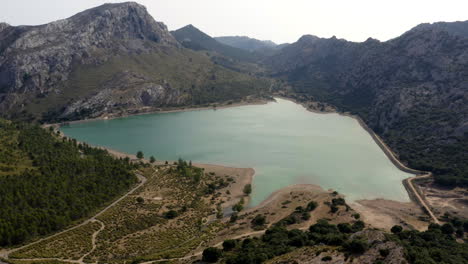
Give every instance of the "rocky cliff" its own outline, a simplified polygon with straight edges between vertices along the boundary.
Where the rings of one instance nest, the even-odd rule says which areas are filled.
[[[432,170],[443,176],[447,184],[468,184],[468,159],[466,155],[468,126],[468,40],[459,22],[454,24],[449,23],[423,24],[394,39],[384,42],[371,39],[361,43],[355,43],[336,38],[324,39],[313,36],[304,36],[297,42],[284,48],[276,55],[266,60],[276,75],[288,81],[292,86],[292,91],[298,99],[306,101],[318,100],[327,102],[334,105],[343,111],[348,111],[360,115],[372,129],[382,136],[397,151],[401,158],[417,168],[425,170]],[[468,28],[468,22],[463,22],[464,28]]]
[[[188,51],[172,36],[163,23],[157,22],[148,14],[145,7],[133,2],[114,4],[107,4],[87,10],[66,19],[39,26],[25,26],[13,27],[6,24],[0,24],[0,111],[8,116],[37,118],[45,112],[49,119],[54,116],[79,118],[98,116],[110,111],[123,110],[131,108],[194,104],[222,100],[222,96],[198,97],[195,101],[192,94],[199,91],[207,95],[206,90],[216,86],[213,76],[217,75],[217,82],[228,83],[232,77],[238,83],[225,89],[245,89],[237,87],[240,82],[250,83],[252,78],[232,73],[213,64],[201,54]],[[194,72],[201,71],[197,76],[180,72],[185,70]]]

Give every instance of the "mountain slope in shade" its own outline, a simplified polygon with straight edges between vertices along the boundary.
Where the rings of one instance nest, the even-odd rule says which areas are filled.
[[[291,84],[293,94],[303,101],[317,100],[324,101],[334,105],[343,111],[349,111],[362,117],[371,128],[384,138],[403,160],[409,162],[410,166],[423,170],[432,170],[436,175],[438,182],[448,185],[468,185],[468,157],[466,153],[468,146],[468,40],[460,29],[468,28],[468,22],[438,23],[431,25],[421,25],[390,41],[382,42],[372,39],[359,43],[334,38],[324,39],[308,35],[304,36],[296,42],[282,49],[279,53],[264,62],[273,68],[276,75],[286,80]]]
[[[192,25],[187,25],[187,26],[171,32],[178,41],[185,47],[194,50],[200,50],[211,51],[216,52],[220,54],[240,61],[255,62],[258,58],[254,56],[249,52],[241,49],[224,44],[218,41],[200,30]]]
[[[80,118],[139,111],[148,108],[187,105],[197,105],[229,100],[239,100],[247,96],[256,94],[267,86],[266,81],[232,71],[213,63],[208,56],[183,48],[167,29],[163,23],[157,22],[148,14],[145,7],[133,2],[114,4],[107,4],[87,10],[69,18],[44,25],[12,27],[6,24],[0,24],[0,109],[3,116],[50,120]]]
[[[252,52],[257,52],[266,53],[271,52],[278,49],[278,45],[272,41],[266,40],[259,40],[245,36],[223,36],[221,37],[215,37],[216,40],[224,44],[241,49]]]

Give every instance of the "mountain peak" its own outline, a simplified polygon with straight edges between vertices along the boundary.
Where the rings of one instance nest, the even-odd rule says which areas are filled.
[[[0,22],[0,32],[4,30],[5,28],[10,27],[10,25],[6,23],[2,22]]]
[[[468,37],[468,21],[458,21],[454,22],[444,22],[424,23],[420,24],[410,30],[409,32],[432,30],[433,31],[443,31],[449,33],[449,34],[464,37]]]
[[[320,38],[314,35],[304,35],[297,41],[300,42],[311,42],[319,40]]]
[[[79,31],[90,31],[94,34],[100,32],[105,35],[122,39],[136,38],[141,39],[145,39],[164,44],[178,45],[177,41],[172,37],[163,23],[155,21],[153,17],[148,13],[146,7],[135,2],[126,2],[122,3],[110,3],[86,10],[75,15],[66,20],[73,24]]]

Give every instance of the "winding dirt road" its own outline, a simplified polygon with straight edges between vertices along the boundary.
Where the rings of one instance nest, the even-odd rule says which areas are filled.
[[[101,224],[101,228],[95,232],[92,236],[92,249],[84,255],[78,260],[65,259],[57,258],[43,258],[23,259],[20,260],[27,261],[40,261],[38,260],[48,261],[55,260],[68,262],[73,263],[84,264],[83,259],[93,252],[96,247],[96,238],[99,233],[105,228],[105,224],[101,221],[96,218],[101,215],[134,192],[136,190],[146,183],[147,179],[142,174],[137,173],[136,175],[139,180],[139,184],[138,184],[128,192],[110,204],[95,215],[80,224],[47,237],[38,240],[29,244],[13,249],[1,252],[0,253],[0,257],[8,261],[10,254],[25,248],[39,243],[51,238],[55,237],[72,230],[76,229],[85,225],[92,222],[97,222]]]

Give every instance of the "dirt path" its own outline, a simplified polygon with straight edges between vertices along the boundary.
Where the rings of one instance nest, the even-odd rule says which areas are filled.
[[[426,202],[421,196],[414,186],[413,182],[415,179],[428,178],[432,177],[432,173],[428,173],[428,174],[420,176],[411,177],[406,179],[405,180],[412,192],[419,202],[421,206],[425,209],[426,213],[431,217],[434,223],[439,224],[440,224],[439,220],[437,218],[434,214],[431,209]]]
[[[424,208],[426,213],[430,216],[433,222],[440,225],[439,221],[426,201],[419,193],[416,189],[413,182],[416,179],[429,178],[433,176],[431,172],[420,171],[409,168],[398,160],[395,155],[391,149],[387,146],[379,136],[372,132],[370,133],[374,139],[396,166],[400,169],[406,172],[412,173],[417,175],[404,180],[407,184],[411,193],[416,199],[418,204]],[[360,123],[363,123],[363,120],[359,120]]]
[[[105,229],[105,225],[102,221],[98,220],[95,220],[95,222],[97,222],[101,224],[101,228],[94,233],[93,232],[92,239],[92,249],[81,257],[78,261],[79,263],[84,264],[86,263],[83,260],[88,256],[95,250],[97,246],[96,243],[96,239],[98,234]]]
[[[92,241],[93,246],[91,251],[87,253],[79,260],[73,260],[54,258],[48,258],[26,259],[19,259],[24,261],[53,260],[57,260],[64,261],[72,263],[77,263],[84,264],[83,259],[93,251],[95,250],[96,246],[96,238],[99,232],[101,232],[105,227],[104,223],[97,219],[95,219],[127,197],[144,184],[146,183],[147,179],[142,175],[137,173],[136,175],[140,181],[139,184],[118,199],[113,202],[98,213],[80,224],[47,237],[38,240],[29,244],[13,249],[2,252],[0,256],[1,257],[7,260],[9,259],[9,255],[12,253],[33,245],[37,244],[44,241],[44,240],[52,238],[73,230],[92,222],[97,222],[101,223],[101,228],[93,234]]]

